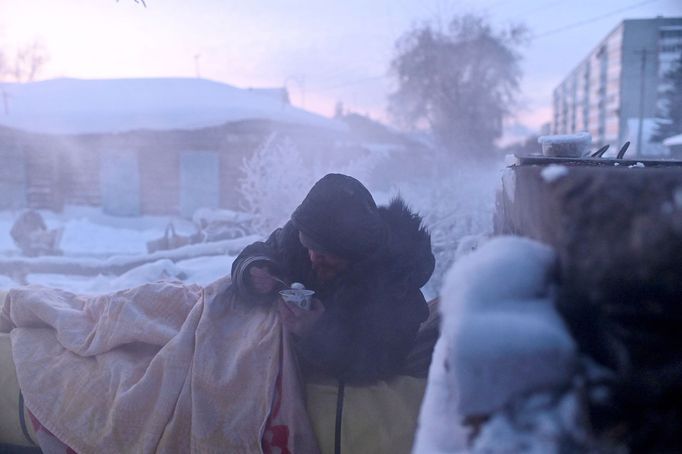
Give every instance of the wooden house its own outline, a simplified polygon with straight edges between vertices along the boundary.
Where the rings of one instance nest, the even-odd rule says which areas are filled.
[[[60,211],[65,204],[101,206],[105,212],[117,215],[182,215],[189,218],[198,207],[239,208],[239,198],[237,189],[242,161],[276,131],[291,137],[299,147],[306,149],[327,150],[347,141],[348,127],[342,122],[317,115],[291,106],[285,91],[242,89],[202,79],[134,79],[100,80],[55,79],[27,84],[0,84],[4,104],[0,119],[0,209],[40,208]]]

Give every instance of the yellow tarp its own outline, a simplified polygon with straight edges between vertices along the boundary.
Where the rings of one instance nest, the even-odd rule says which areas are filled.
[[[0,333],[0,443],[5,444],[10,444],[22,446],[32,446],[24,435],[21,429],[19,415],[19,386],[17,380],[15,369],[11,354],[11,346],[9,335],[4,333]],[[26,409],[24,415],[27,428],[32,439],[36,440],[30,420]]]
[[[399,376],[387,382],[381,382],[375,385],[359,387],[345,386],[341,438],[341,452],[357,454],[410,453],[412,447],[421,402],[426,384],[426,380],[405,376]],[[331,381],[324,383],[310,383],[306,384],[307,408],[322,454],[334,453],[337,394],[338,388],[336,383]]]
[[[9,334],[4,333],[0,333],[0,443],[5,444],[10,444],[22,446],[33,446],[26,438],[21,429],[19,414],[19,397],[20,393],[14,364],[11,353],[11,346]],[[28,412],[24,408],[24,417],[29,434],[34,441],[36,440],[34,431],[29,419]],[[6,291],[0,291],[0,313],[4,304],[6,295]]]

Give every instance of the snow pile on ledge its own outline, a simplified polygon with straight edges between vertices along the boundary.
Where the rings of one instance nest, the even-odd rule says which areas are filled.
[[[445,453],[456,452],[466,447],[466,432],[461,425],[463,418],[492,415],[502,410],[516,399],[534,392],[563,388],[571,383],[577,362],[576,347],[563,322],[552,306],[551,281],[556,257],[550,248],[530,240],[514,237],[499,237],[489,241],[478,250],[461,258],[448,273],[442,293],[442,332],[435,349],[429,376],[429,382],[421,412],[415,453]],[[503,436],[514,446],[514,432]]]

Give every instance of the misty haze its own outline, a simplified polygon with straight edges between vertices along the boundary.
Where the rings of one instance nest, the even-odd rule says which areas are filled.
[[[682,450],[682,308],[682,4],[672,0],[581,3],[546,0],[424,1],[269,1],[265,2],[150,0],[0,1],[0,453],[236,452],[253,453],[578,453],[677,452]]]

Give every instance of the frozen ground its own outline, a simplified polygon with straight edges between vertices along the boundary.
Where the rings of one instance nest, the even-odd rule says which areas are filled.
[[[86,207],[67,207],[63,213],[57,214],[47,211],[40,211],[49,228],[64,228],[60,247],[64,253],[64,258],[76,262],[90,263],[94,259],[105,259],[115,256],[121,259],[138,257],[147,254],[146,245],[148,241],[162,237],[169,222],[173,222],[177,234],[188,235],[196,232],[196,227],[191,221],[180,218],[146,216],[134,218],[115,217],[104,214],[98,209]],[[106,275],[88,276],[57,274],[28,274],[25,281],[30,284],[40,284],[81,293],[101,293],[130,287],[160,279],[177,278],[189,283],[207,284],[229,273],[234,255],[216,255],[186,259],[174,262],[166,257],[137,267],[119,276]],[[0,259],[21,256],[9,233],[18,212],[0,211]],[[20,284],[6,275],[0,275],[0,289],[6,290]],[[54,259],[45,257],[33,259],[46,261]]]

